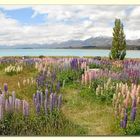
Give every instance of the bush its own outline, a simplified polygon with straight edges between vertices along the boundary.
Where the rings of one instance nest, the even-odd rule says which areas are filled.
[[[75,81],[76,81],[80,78],[82,73],[83,73],[83,70],[77,70],[79,71],[75,70],[67,69],[69,70],[63,70],[62,72],[58,73],[57,78],[58,76],[58,82],[59,80],[62,86],[64,80],[65,82],[65,84],[69,84],[74,82]]]

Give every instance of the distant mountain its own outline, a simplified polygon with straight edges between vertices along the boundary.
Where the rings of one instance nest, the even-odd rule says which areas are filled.
[[[0,48],[6,49],[4,48],[11,48],[9,49],[13,48],[20,49],[20,48],[27,49],[39,49],[43,48],[41,49],[48,48],[74,48],[72,49],[77,48],[84,48],[82,49],[90,48],[94,48],[98,49],[102,48],[106,49],[111,47],[112,41],[112,37],[97,37],[93,38],[89,38],[85,40],[81,41],[83,40],[71,40],[60,43],[46,44],[40,45],[42,44],[26,44],[22,45],[8,46],[4,46],[0,45]],[[138,40],[127,40],[127,45],[129,49],[140,49],[140,39],[136,39]]]

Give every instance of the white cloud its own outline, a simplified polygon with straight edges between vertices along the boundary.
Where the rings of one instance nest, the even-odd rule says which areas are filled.
[[[133,9],[130,15],[130,17],[134,19],[134,18],[138,19],[136,18],[140,18],[140,6],[137,6],[137,7]]]
[[[119,18],[123,21],[124,25],[124,29],[126,36],[126,38],[131,39],[135,39],[139,38],[140,32],[140,6],[106,6],[84,5],[34,5],[32,6],[28,5],[16,6],[0,6],[7,10],[11,10],[24,8],[31,7],[34,12],[31,18],[35,17],[39,14],[44,14],[46,21],[41,25],[24,25],[15,19],[9,18],[3,13],[0,13],[0,28],[1,26],[0,35],[0,44],[3,45],[27,44],[39,43],[37,44],[50,43],[58,43],[69,40],[73,39],[77,40],[81,39],[82,40],[86,39],[90,37],[105,36],[112,36],[112,31],[113,23],[115,18]],[[129,7],[133,9],[128,12],[125,10]]]

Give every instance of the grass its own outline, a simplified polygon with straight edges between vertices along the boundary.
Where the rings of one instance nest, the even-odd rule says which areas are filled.
[[[79,90],[77,88],[77,90],[69,88],[62,89],[65,94],[64,99],[64,104],[62,110],[65,115],[66,113],[67,118],[73,122],[79,125],[87,130],[87,134],[85,135],[121,135],[121,134],[115,127],[114,129],[115,124],[112,107],[111,106],[99,104],[100,103],[90,101],[80,96]]]

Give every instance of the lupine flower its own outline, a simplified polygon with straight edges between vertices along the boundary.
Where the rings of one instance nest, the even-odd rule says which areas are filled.
[[[137,103],[136,96],[132,101],[132,108],[135,107],[136,107],[136,101]]]
[[[40,105],[41,104],[37,103],[36,108],[36,113],[39,114],[40,112]]]
[[[57,101],[57,96],[55,92],[53,95],[53,107],[57,106],[57,103],[56,105]]]
[[[43,93],[41,91],[40,96],[40,103],[43,107]]]
[[[131,118],[132,122],[134,122],[136,117],[136,107],[133,107],[131,113]]]
[[[29,116],[29,105],[27,101],[23,100],[23,115],[25,116]]]
[[[40,94],[38,90],[36,94],[37,103],[40,103]]]
[[[58,92],[60,89],[60,81],[58,81],[56,89]]]
[[[26,109],[25,116],[29,116],[29,105],[27,101],[26,103]]]
[[[8,88],[8,86],[6,82],[4,85],[4,90],[7,94]]]
[[[127,113],[125,113],[124,116],[123,124],[123,128],[126,128],[127,124]]]

